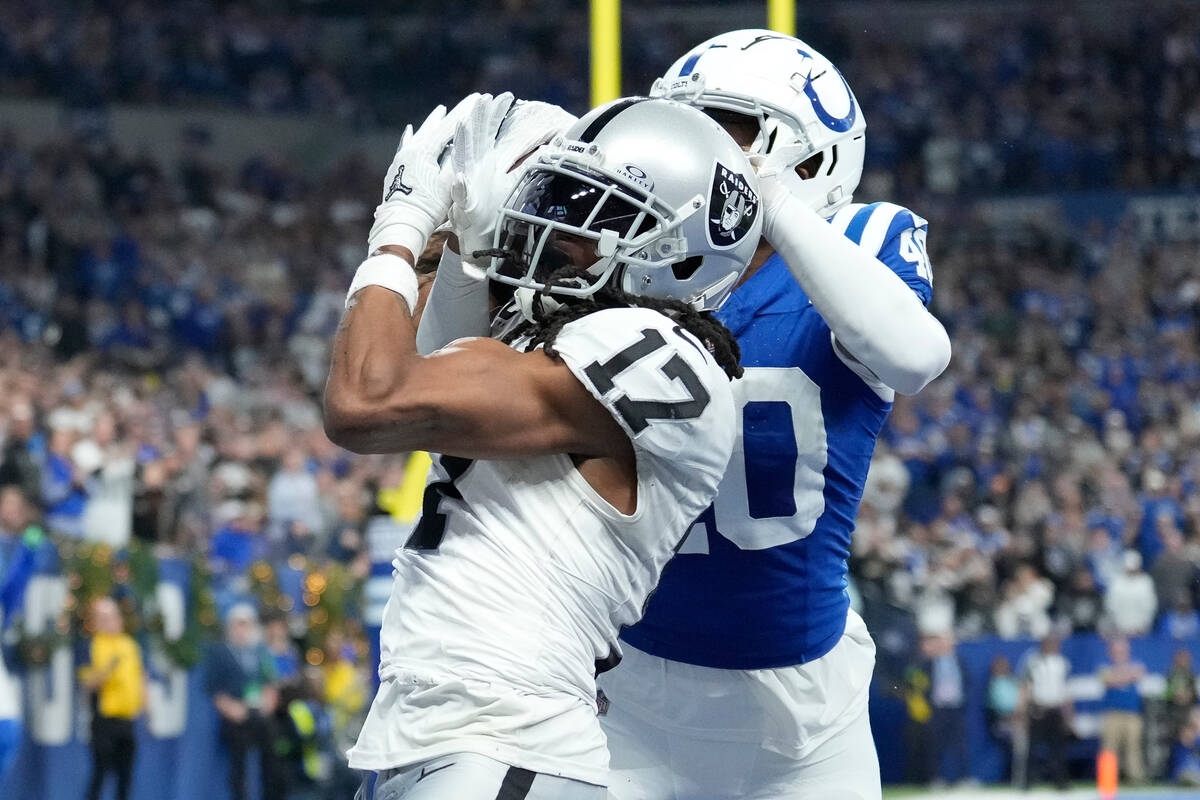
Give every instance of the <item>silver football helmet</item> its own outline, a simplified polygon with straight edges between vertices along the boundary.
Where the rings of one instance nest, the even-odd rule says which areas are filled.
[[[623,98],[595,109],[531,157],[499,217],[488,277],[523,289],[585,298],[607,284],[639,296],[679,299],[703,311],[717,309],[740,278],[755,251],[762,227],[757,178],[744,153],[719,125],[695,108],[667,99]],[[583,269],[571,278],[550,281],[557,271],[570,265]]]

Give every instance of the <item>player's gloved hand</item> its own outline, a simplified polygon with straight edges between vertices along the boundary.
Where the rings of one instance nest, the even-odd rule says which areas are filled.
[[[476,280],[483,279],[488,259],[474,259],[473,253],[491,248],[499,210],[511,193],[522,172],[513,165],[576,120],[574,116],[554,105],[538,102],[514,101],[512,94],[504,93],[485,103],[477,104],[471,114],[460,122],[456,133],[452,160],[455,173],[451,191],[453,203],[450,209],[450,224],[458,238],[464,276]]]
[[[500,128],[514,101],[513,94],[505,92],[486,103],[477,104],[469,116],[460,121],[455,136],[455,145],[452,155],[453,180],[451,186],[452,205],[449,210],[450,224],[458,239],[463,275],[474,280],[483,279],[483,272],[471,257],[473,253],[491,246],[491,236],[499,207],[505,198],[496,196],[501,184],[496,143]]]
[[[443,105],[435,108],[418,129],[406,128],[392,163],[385,176],[382,201],[375,211],[375,220],[368,238],[368,255],[387,245],[405,246],[415,255],[420,254],[434,228],[445,220],[450,204],[450,171],[442,169],[442,158],[455,133],[458,122],[469,114],[476,105],[491,100],[490,95],[472,94],[465,98],[448,113]]]
[[[758,176],[763,212],[763,235],[771,242],[775,241],[774,234],[779,224],[785,224],[780,213],[788,199],[795,197],[803,207],[814,210],[825,207],[827,199],[816,190],[804,192],[806,182],[802,180],[784,180],[785,173],[794,169],[796,164],[807,153],[802,145],[782,146],[769,154],[749,157]]]
[[[498,134],[496,146],[500,157],[500,165],[506,173],[512,174],[514,183],[520,170],[512,168],[515,163],[552,139],[554,135],[562,132],[577,120],[576,116],[555,105],[538,101],[516,100],[502,123]]]

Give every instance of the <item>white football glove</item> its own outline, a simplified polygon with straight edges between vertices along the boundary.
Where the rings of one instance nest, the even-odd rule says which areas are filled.
[[[500,162],[509,159],[504,171],[512,170],[515,175],[519,170],[512,169],[516,161],[531,154],[536,148],[546,143],[578,120],[576,116],[558,106],[538,101],[517,100],[512,106],[500,128],[496,146],[501,156]]]
[[[790,187],[781,180],[782,173],[793,168],[805,147],[800,145],[790,145],[781,147],[767,155],[758,155],[750,156],[750,161],[756,169],[764,214],[763,221],[763,234],[768,240],[772,241],[781,201],[790,194],[800,200],[803,205],[815,211],[826,207],[827,199],[824,194],[816,191],[809,194],[795,189],[795,182],[790,182]],[[800,186],[804,187],[806,182],[800,181]]]
[[[392,163],[385,176],[382,201],[375,211],[375,220],[368,237],[368,255],[387,245],[405,246],[416,256],[420,254],[433,230],[445,220],[450,204],[450,171],[442,169],[440,162],[455,133],[458,122],[469,114],[476,105],[492,100],[490,95],[472,94],[465,98],[448,113],[443,105],[435,108],[415,132],[407,126]]]
[[[508,198],[523,171],[513,165],[577,119],[559,107],[547,103],[515,101],[510,93],[503,93],[487,103],[477,103],[470,115],[459,123],[455,136],[452,163],[454,174],[451,192],[453,200],[449,213],[451,226],[458,238],[464,276],[478,281],[484,278],[489,258],[474,259],[473,253],[491,248],[500,208]]]

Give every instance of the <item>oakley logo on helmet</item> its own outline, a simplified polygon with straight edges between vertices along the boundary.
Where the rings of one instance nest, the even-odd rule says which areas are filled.
[[[649,177],[646,172],[636,165],[630,164],[626,164],[615,170],[616,174],[649,193],[653,191],[654,187],[654,182]]]
[[[715,166],[712,187],[709,200],[709,207],[714,215],[709,217],[708,232],[710,243],[716,247],[731,247],[743,239],[751,228],[758,211],[758,196],[741,175],[727,168],[718,162]]]

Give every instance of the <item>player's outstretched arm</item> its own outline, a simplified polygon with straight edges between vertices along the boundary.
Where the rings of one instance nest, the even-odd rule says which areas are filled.
[[[426,357],[416,351],[415,331],[406,299],[399,293],[376,284],[359,290],[337,333],[325,396],[325,428],[332,442],[359,453],[401,452],[419,449],[471,458],[513,458],[554,453],[626,458],[632,453],[629,438],[606,409],[583,386],[566,365],[540,351],[521,353],[493,339],[466,339]]]
[[[590,456],[618,456],[632,462],[632,444],[613,418],[563,364],[539,351],[524,355],[496,341],[476,338],[424,357],[418,353],[413,315],[419,296],[413,253],[420,251],[451,205],[451,187],[439,159],[465,118],[494,133],[512,97],[470,96],[448,114],[439,106],[418,130],[406,134],[389,171],[369,241],[369,256],[359,268],[348,292],[347,311],[336,335],[325,396],[325,426],[332,441],[357,452],[398,452],[421,449],[474,458],[500,458],[559,452]]]
[[[872,253],[841,235],[765,169],[759,171],[765,211],[763,235],[780,254],[834,334],[839,345],[890,388],[902,394],[915,394],[945,370],[951,357],[950,341],[944,327],[925,307],[910,287]]]

